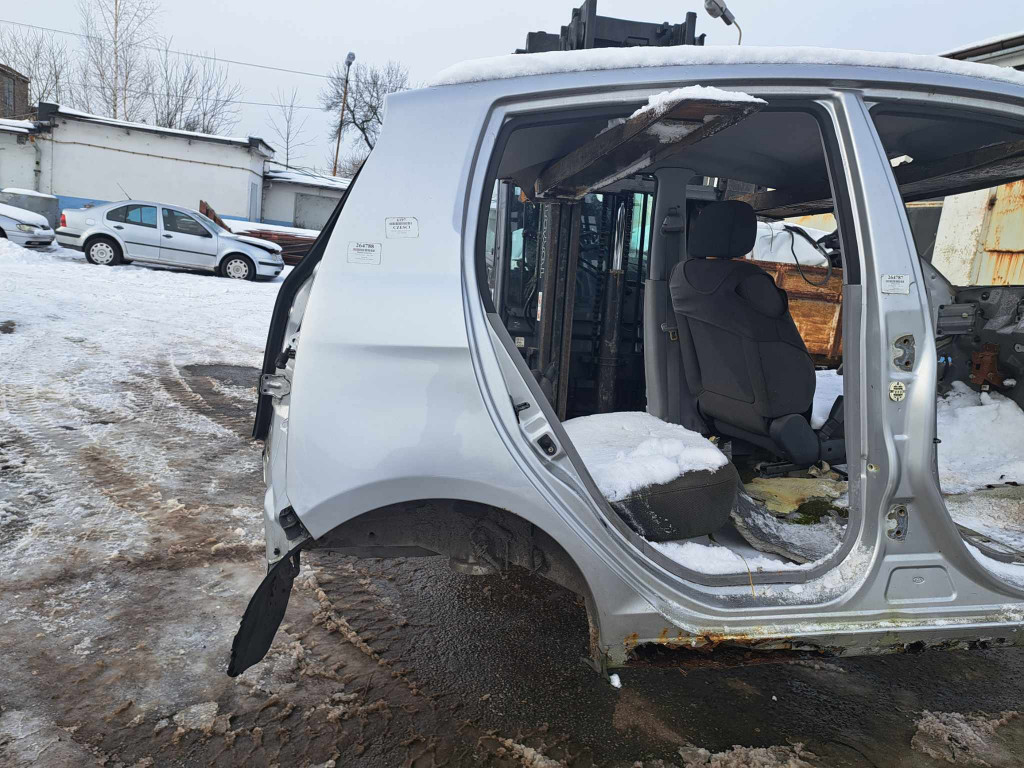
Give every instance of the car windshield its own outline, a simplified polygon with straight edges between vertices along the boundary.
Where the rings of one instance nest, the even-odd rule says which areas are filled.
[[[230,231],[210,218],[196,211],[190,211],[190,214],[196,217],[202,222],[212,228],[219,233],[223,232],[230,234]]]

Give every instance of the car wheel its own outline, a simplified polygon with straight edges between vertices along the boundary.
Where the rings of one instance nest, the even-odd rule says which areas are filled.
[[[7,236],[3,229],[0,229],[0,239],[7,239]]]
[[[250,280],[254,280],[256,276],[255,266],[249,258],[239,255],[230,255],[222,262],[221,271],[222,275],[231,279]]]
[[[94,264],[102,266],[109,266],[121,264],[123,262],[122,253],[119,245],[114,241],[108,238],[101,237],[90,241],[85,250],[86,257],[88,261]]]

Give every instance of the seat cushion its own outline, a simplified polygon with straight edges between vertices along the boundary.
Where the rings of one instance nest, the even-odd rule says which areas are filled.
[[[582,417],[566,421],[563,425],[599,489],[624,521],[636,532],[650,541],[661,541],[705,535],[718,529],[727,521],[735,499],[738,481],[737,471],[717,447],[701,435],[678,425],[666,423],[644,412],[618,412]]]

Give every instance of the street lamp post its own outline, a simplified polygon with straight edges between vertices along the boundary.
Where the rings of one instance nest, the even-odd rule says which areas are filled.
[[[345,60],[345,76],[338,131],[332,175],[337,177],[337,169],[344,119],[344,115],[347,98],[347,92],[350,68],[355,59],[355,53],[349,52]]]

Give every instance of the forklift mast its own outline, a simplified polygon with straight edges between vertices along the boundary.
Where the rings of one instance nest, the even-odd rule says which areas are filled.
[[[527,200],[512,180],[503,179],[495,193],[493,217],[496,225],[490,260],[496,267],[494,296],[499,313],[559,418],[618,410],[643,410],[646,404],[643,341],[643,301],[653,229],[653,184],[649,181],[614,193],[592,194],[577,202]],[[597,15],[597,0],[584,0],[559,33],[529,32],[522,53],[642,46],[704,45],[705,36],[696,34],[697,13],[687,12],[683,24],[632,21]]]
[[[557,34],[540,31],[527,33],[526,48],[518,49],[514,53],[531,53],[617,47],[695,45],[704,45],[705,34],[696,35],[697,14],[693,12],[686,13],[684,23],[678,24],[633,21],[597,15],[597,0],[585,0],[580,7],[573,9],[570,23]]]

